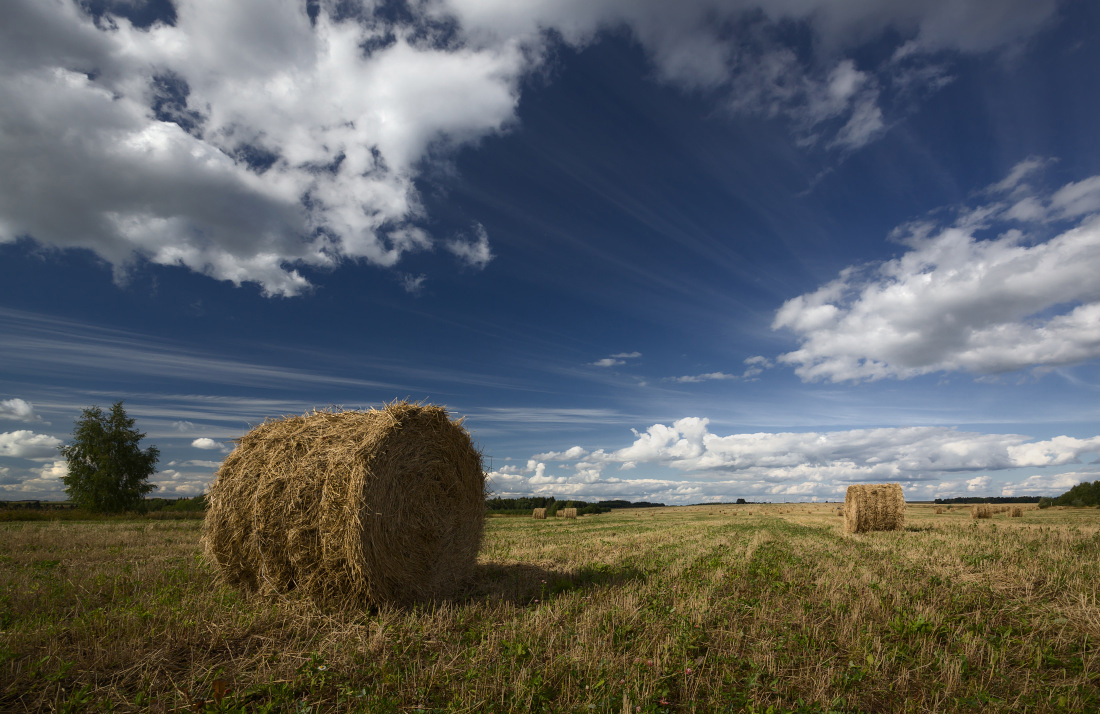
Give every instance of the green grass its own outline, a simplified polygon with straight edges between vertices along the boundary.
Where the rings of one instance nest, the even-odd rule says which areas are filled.
[[[907,531],[846,536],[832,507],[754,506],[630,510],[576,519],[489,518],[480,564],[469,587],[457,599],[406,610],[325,611],[292,595],[279,601],[249,600],[222,586],[198,552],[199,520],[0,523],[0,709],[19,711],[269,711],[616,712],[1094,711],[1100,708],[1099,608],[1100,519],[1096,510],[1051,509],[975,522],[964,508],[933,516],[931,507],[910,507]]]

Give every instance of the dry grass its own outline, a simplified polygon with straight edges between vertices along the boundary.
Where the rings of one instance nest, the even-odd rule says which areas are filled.
[[[1012,507],[1009,512],[1009,516],[1013,518],[1018,518],[1023,516],[1023,507]]]
[[[934,513],[937,515],[943,514],[945,511],[944,507],[940,506],[936,506],[934,509]]]
[[[233,452],[225,459],[210,490],[204,540],[208,557],[219,566],[225,581],[248,592],[276,595],[299,589],[318,602],[347,605],[409,603],[447,595],[472,574],[481,540],[484,517],[484,479],[481,457],[460,421],[451,421],[442,407],[396,402],[381,410],[332,412],[324,411],[267,421],[239,439]]]
[[[2,711],[104,710],[125,711],[319,711],[578,712],[621,713],[624,699],[645,712],[958,712],[1079,712],[1100,710],[1100,572],[1100,513],[1096,509],[1034,510],[996,524],[934,514],[933,506],[909,505],[906,530],[846,536],[830,505],[781,509],[757,504],[749,509],[679,508],[620,511],[574,522],[505,518],[489,520],[474,579],[455,596],[426,606],[328,611],[296,592],[274,601],[240,596],[202,558],[195,521],[5,524],[0,526],[0,703]]]
[[[846,493],[844,513],[846,530],[850,533],[860,533],[872,531],[881,531],[902,530],[905,519],[905,501],[900,484],[855,484],[849,486]]]

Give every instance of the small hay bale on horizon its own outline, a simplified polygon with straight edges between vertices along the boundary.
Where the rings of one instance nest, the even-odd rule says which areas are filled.
[[[976,504],[971,507],[971,515],[972,519],[991,519],[994,514],[994,508],[988,504]]]
[[[561,509],[562,514],[564,518],[569,519],[577,519],[577,510],[579,509],[575,508],[565,508]]]
[[[241,437],[218,471],[210,490],[202,540],[206,557],[217,565],[223,580],[245,592],[269,595],[300,591],[318,603],[348,606],[413,603],[451,594],[474,570],[485,517],[485,480],[481,456],[460,420],[451,421],[443,407],[396,401],[377,411],[319,411],[267,421]]]
[[[944,507],[940,506],[936,506],[934,509],[934,514],[943,514],[945,511]]]
[[[546,508],[534,508],[533,511],[533,519],[546,519]]]
[[[900,484],[854,484],[849,486],[846,493],[844,513],[846,532],[853,533],[899,530],[903,529],[905,517],[905,500]]]
[[[1009,513],[1009,517],[1015,518],[1023,516],[1023,508],[1018,506],[1012,507]]]

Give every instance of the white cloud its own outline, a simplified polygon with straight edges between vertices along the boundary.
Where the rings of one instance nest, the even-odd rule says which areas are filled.
[[[613,354],[608,357],[589,363],[593,366],[602,367],[609,367],[623,365],[629,360],[640,358],[643,354],[635,352]]]
[[[166,469],[157,473],[150,481],[156,488],[154,495],[158,497],[171,498],[193,497],[200,495],[206,491],[214,477],[209,472],[203,473],[191,473],[183,472],[173,469]]]
[[[576,47],[599,40],[600,32],[624,28],[641,44],[661,80],[716,98],[734,111],[786,118],[801,143],[855,149],[875,139],[888,126],[883,86],[922,83],[933,90],[943,82],[944,71],[930,59],[945,52],[987,52],[1023,41],[1055,16],[1056,0],[889,1],[885,2],[665,0],[429,0],[409,4],[406,19],[394,22],[371,3],[321,3],[314,23],[301,0],[175,0],[176,24],[138,29],[123,18],[95,23],[80,3],[57,0],[8,0],[0,5],[0,172],[0,243],[28,235],[46,246],[90,249],[114,267],[119,281],[140,261],[181,266],[234,284],[255,283],[268,295],[296,296],[312,286],[304,270],[328,270],[351,260],[392,268],[404,254],[433,247],[416,184],[425,165],[514,123],[522,78],[550,58],[551,34]],[[846,52],[882,37],[907,41],[878,66],[858,66]],[[474,241],[451,241],[444,246],[472,267],[483,268],[493,257],[483,228]],[[809,56],[798,55],[785,36],[808,37]],[[1075,212],[1093,203],[1087,196],[1064,209]]]
[[[10,419],[28,422],[42,421],[35,413],[33,405],[25,400],[18,398],[11,398],[13,399],[0,400],[0,419]]]
[[[1073,217],[1100,212],[1100,176],[1094,176],[1080,182],[1070,183],[1059,190],[1051,197],[1051,206],[1063,217]]]
[[[65,486],[61,479],[68,474],[67,463],[63,460],[56,460],[34,468],[21,474],[9,475],[9,469],[0,469],[0,491],[11,497],[22,498],[34,498],[52,500],[60,500],[65,498]]]
[[[745,433],[722,436],[711,432],[708,419],[689,416],[670,425],[654,424],[644,431],[634,430],[634,442],[619,449],[589,451],[578,447],[538,454],[529,461],[526,469],[502,469],[493,475],[497,495],[574,495],[578,497],[659,500],[672,503],[696,502],[705,498],[765,497],[784,498],[842,498],[847,485],[854,482],[902,482],[910,498],[988,493],[999,487],[990,473],[1028,467],[1055,467],[1079,463],[1086,456],[1100,453],[1100,435],[1085,439],[1063,436],[1038,441],[1022,435],[967,432],[947,427],[900,427],[823,432]],[[1006,489],[1040,488],[1046,493],[1054,492],[1067,479],[1053,474],[1029,479],[1023,486],[1008,482]],[[571,462],[567,473],[547,476],[539,459]],[[617,466],[617,476],[604,476],[604,471]],[[664,470],[665,477],[653,477]]]
[[[534,455],[532,459],[544,461],[569,461],[578,460],[588,455],[588,452],[580,446],[574,446],[562,452],[548,452]]]
[[[190,446],[203,450],[217,450],[227,454],[230,450],[230,448],[224,444],[207,437],[201,437],[193,440]]]
[[[772,327],[790,329],[800,341],[800,348],[779,357],[806,381],[825,379],[836,382],[910,377],[940,371],[963,371],[979,374],[992,374],[1034,367],[1053,367],[1080,363],[1100,357],[1100,249],[1100,216],[1091,215],[1046,241],[1009,226],[997,236],[983,239],[979,234],[1006,220],[1047,213],[1019,207],[1030,199],[1034,208],[1045,202],[1041,196],[1020,197],[1017,189],[1014,204],[999,202],[960,212],[953,224],[941,227],[927,221],[902,227],[895,235],[909,250],[899,258],[875,266],[844,269],[837,279],[814,291],[789,300],[777,311]],[[1094,199],[1092,189],[1078,191],[1079,186],[1100,186],[1098,176],[1055,192],[1051,207],[1065,216],[1079,216]],[[1016,170],[1004,188],[1018,187],[1022,173]]]
[[[56,456],[62,443],[60,439],[47,435],[35,433],[29,430],[19,430],[19,431],[0,433],[0,456],[4,456],[33,459]]]
[[[194,423],[189,421],[183,420],[179,420],[177,421],[173,421],[171,425],[177,431],[185,433],[194,429],[195,425]]]
[[[983,493],[987,491],[992,482],[992,476],[984,475],[967,480],[967,490],[972,493],[977,492]]]
[[[941,64],[931,62],[945,51],[979,53],[1016,45],[1056,16],[1057,0],[974,0],[963,2],[889,0],[882,2],[695,0],[671,3],[660,0],[536,0],[520,3],[503,0],[439,0],[428,5],[440,17],[454,15],[470,35],[481,40],[510,38],[532,43],[543,31],[554,30],[573,46],[594,42],[601,30],[626,28],[647,52],[661,80],[686,88],[722,96],[733,111],[787,117],[803,144],[822,140],[841,149],[858,148],[881,134],[885,127],[880,98],[880,78],[891,84],[910,85],[920,83],[933,92],[947,81]],[[892,58],[875,67],[859,68],[844,52],[888,34],[907,39]],[[793,25],[806,32],[815,50],[810,58],[782,38]]]
[[[414,276],[410,274],[401,274],[400,281],[403,288],[407,293],[414,295],[419,295],[423,290],[423,286],[427,276],[425,274],[421,274]]]
[[[346,260],[363,260],[386,268],[407,252],[431,247],[431,239],[417,224],[425,218],[413,180],[423,159],[502,129],[514,117],[519,80],[529,61],[517,42],[503,40],[486,47],[460,42],[449,44],[377,18],[334,20],[326,3],[312,26],[302,2],[251,0],[227,4],[214,0],[178,0],[176,24],[140,30],[118,18],[114,28],[99,27],[72,2],[13,0],[0,7],[0,159],[8,169],[0,175],[0,242],[28,235],[49,246],[90,248],[123,274],[137,257],[161,264],[181,265],[222,280],[258,283],[267,295],[297,295],[310,286],[298,267],[330,268]],[[491,257],[486,240],[477,241],[465,257],[480,267]]]
[[[1060,495],[1079,483],[1100,479],[1100,472],[1066,472],[1059,474],[1036,474],[1019,481],[1006,484],[1002,487],[1001,495],[1009,497],[1016,496],[1055,496]]]
[[[472,241],[457,239],[451,241],[446,244],[447,250],[457,256],[467,265],[476,269],[484,269],[494,257],[489,244],[488,235],[483,226],[478,223],[475,227],[476,239]]]
[[[678,383],[697,383],[707,381],[714,381],[735,380],[739,378],[738,376],[721,372],[713,372],[702,374],[666,378],[670,381]]]

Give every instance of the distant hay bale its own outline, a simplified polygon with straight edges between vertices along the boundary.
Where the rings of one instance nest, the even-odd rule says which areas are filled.
[[[971,515],[972,519],[991,519],[995,513],[993,507],[988,504],[976,504],[971,507]]]
[[[940,506],[936,506],[934,509],[934,514],[943,514],[945,511],[944,507]]]
[[[534,508],[533,511],[533,519],[546,519],[546,508]]]
[[[561,511],[564,518],[569,519],[577,519],[577,508],[562,508]]]
[[[845,530],[850,533],[858,533],[870,531],[878,531],[901,530],[904,526],[905,512],[905,501],[900,484],[855,484],[848,487],[846,495],[844,512],[845,520]]]
[[[245,591],[267,595],[298,590],[318,602],[348,605],[410,603],[447,595],[474,571],[485,515],[483,461],[460,420],[451,421],[443,407],[396,401],[379,411],[320,411],[268,421],[242,436],[219,470],[210,491],[202,541],[208,558],[216,562],[225,581]]]
[[[1012,507],[1009,513],[1009,517],[1015,518],[1023,516],[1023,507]]]

